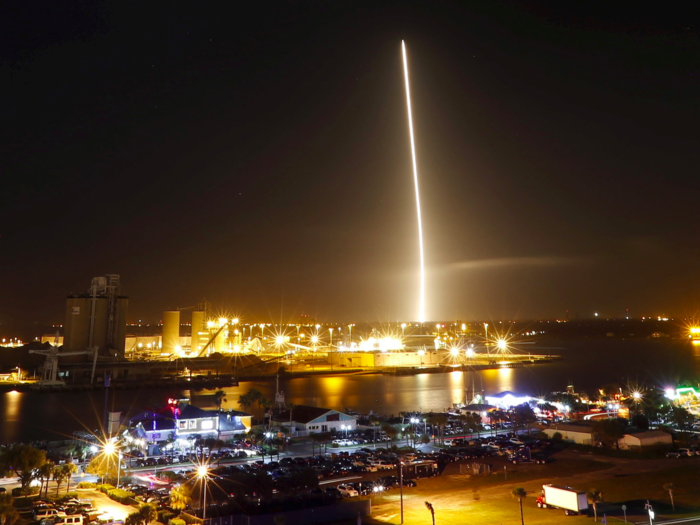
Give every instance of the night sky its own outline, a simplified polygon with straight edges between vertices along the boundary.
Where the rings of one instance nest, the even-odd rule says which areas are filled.
[[[700,158],[700,42],[694,16],[667,4],[607,2],[344,2],[261,3],[225,2],[20,2],[0,13],[2,112],[0,231],[0,336],[27,326],[63,321],[65,295],[86,290],[93,276],[117,272],[130,299],[130,319],[157,322],[163,309],[194,305],[203,298],[248,320],[291,321],[303,313],[325,321],[391,321],[417,318],[417,230],[400,49],[402,38],[408,47],[428,268],[428,318],[433,319],[498,319],[604,315],[689,314],[700,306],[697,201]]]

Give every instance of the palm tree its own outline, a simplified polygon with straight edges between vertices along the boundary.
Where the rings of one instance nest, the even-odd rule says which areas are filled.
[[[393,445],[393,441],[396,437],[398,433],[398,430],[394,427],[388,424],[383,424],[382,429],[385,433],[390,439],[391,444]]]
[[[45,488],[47,494],[48,491],[48,484],[53,474],[55,465],[52,461],[48,461],[38,468],[38,478],[41,480],[40,495],[45,483]]]
[[[57,486],[57,490],[56,494],[59,494],[60,485],[67,479],[68,479],[71,474],[70,470],[67,468],[67,464],[63,465],[59,465],[54,467],[52,475],[55,482]]]
[[[521,520],[521,525],[524,525],[523,504],[523,500],[527,495],[526,490],[522,487],[514,487],[511,492],[512,496],[518,499],[519,503]]]
[[[69,492],[72,475],[78,472],[78,469],[77,465],[71,462],[68,462],[61,466],[65,470],[67,479],[67,486],[66,493]],[[122,461],[119,458],[118,461]]]
[[[432,521],[433,525],[435,525],[435,514],[433,505],[429,502],[427,501],[426,500],[425,505],[431,513]]]
[[[226,401],[226,397],[225,399],[226,394],[224,390],[218,389],[214,394],[217,407],[220,411],[222,403],[222,402]]]
[[[239,396],[238,404],[246,411],[250,408],[251,408],[254,402],[251,395],[250,396],[250,392],[246,393]]]
[[[603,494],[601,491],[594,489],[589,490],[586,495],[587,497],[588,503],[592,505],[594,512],[594,519],[597,523],[597,504],[603,500]]]
[[[673,483],[666,483],[663,485],[663,489],[667,491],[669,494],[672,506],[673,511],[675,512],[675,507],[673,495],[673,490],[674,492],[675,487]]]
[[[178,510],[185,510],[192,501],[191,492],[192,492],[190,486],[183,484],[172,488],[170,494],[170,505],[173,509]]]

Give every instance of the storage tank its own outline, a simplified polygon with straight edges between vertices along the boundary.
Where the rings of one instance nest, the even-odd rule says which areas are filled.
[[[180,311],[164,311],[163,315],[162,338],[163,352],[171,354],[176,353],[176,348],[180,343]]]
[[[201,347],[207,342],[202,342],[200,338],[200,333],[204,328],[204,320],[205,312],[202,310],[196,310],[192,312],[192,320],[191,324],[192,328],[191,333],[191,352],[198,355],[201,350]]]

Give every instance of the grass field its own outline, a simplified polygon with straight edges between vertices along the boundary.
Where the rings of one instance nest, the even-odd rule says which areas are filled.
[[[543,510],[536,507],[535,500],[543,483],[555,483],[569,485],[584,491],[595,489],[602,491],[604,501],[598,504],[599,522],[605,514],[608,523],[623,522],[622,504],[627,506],[628,521],[646,521],[647,517],[644,507],[647,499],[653,505],[658,519],[700,514],[700,458],[679,463],[674,460],[636,460],[588,457],[561,457],[548,465],[507,465],[506,474],[502,471],[503,464],[494,465],[494,473],[489,476],[473,478],[459,473],[456,464],[439,478],[419,480],[419,487],[404,490],[404,523],[420,525],[433,523],[424,501],[430,501],[435,508],[436,524],[472,524],[520,525],[519,501],[509,495],[513,487],[522,486],[529,492],[523,503],[525,525],[594,524],[592,516],[565,516],[562,510],[554,509]],[[398,488],[373,498],[372,517],[364,523],[400,524],[400,501]],[[668,492],[662,487],[666,483],[673,483],[676,509],[672,511]]]

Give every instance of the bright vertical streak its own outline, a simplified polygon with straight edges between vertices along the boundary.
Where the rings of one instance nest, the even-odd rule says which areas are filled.
[[[421,211],[415,145],[413,128],[408,69],[405,43],[402,39],[402,47],[405,83],[407,105],[412,159],[418,223],[419,250],[420,262],[420,280],[419,301],[418,322],[426,322],[425,307],[425,277],[424,252]]]

